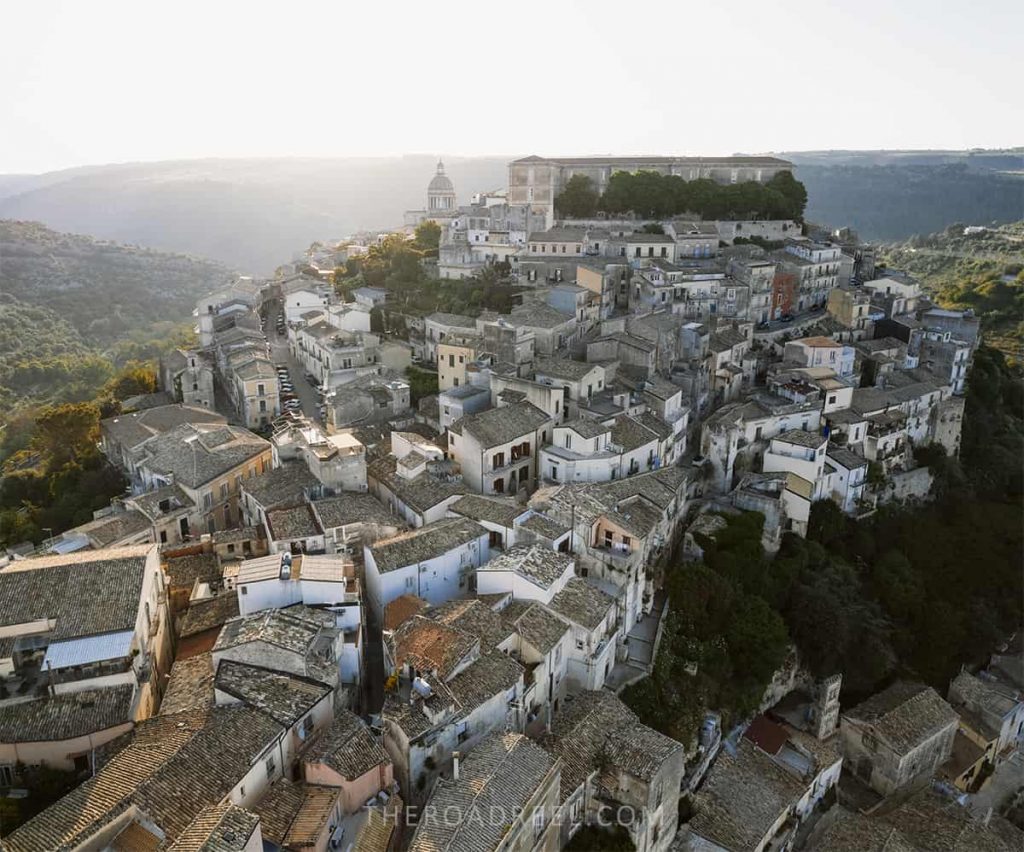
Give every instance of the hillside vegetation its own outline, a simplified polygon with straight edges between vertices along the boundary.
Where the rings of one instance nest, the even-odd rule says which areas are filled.
[[[981,319],[987,343],[1012,358],[1019,358],[1024,337],[1024,221],[987,230],[981,234],[964,235],[964,225],[953,225],[940,232],[926,236],[916,236],[904,242],[883,247],[883,258],[888,265],[908,272],[918,278],[931,296],[946,307],[974,310]]]
[[[89,401],[113,376],[116,369],[133,360],[151,360],[170,347],[189,338],[191,324],[188,319],[196,298],[231,276],[228,270],[220,265],[184,256],[101,242],[83,236],[58,233],[34,222],[0,220],[0,399],[0,425],[25,413],[21,409],[40,404]]]

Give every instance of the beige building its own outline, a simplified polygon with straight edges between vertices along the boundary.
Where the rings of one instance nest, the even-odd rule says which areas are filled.
[[[192,534],[228,529],[237,525],[240,519],[239,495],[241,480],[270,470],[273,465],[272,444],[247,430],[229,426],[187,424],[147,442],[138,469],[143,489],[154,490],[176,485],[197,508],[201,530],[191,530]]]
[[[464,386],[469,383],[467,369],[483,351],[483,340],[481,336],[455,333],[448,336],[436,345],[438,381],[439,391],[444,391],[454,387]]]

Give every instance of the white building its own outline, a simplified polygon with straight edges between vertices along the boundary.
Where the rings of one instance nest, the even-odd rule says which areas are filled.
[[[475,591],[476,571],[490,556],[488,531],[470,519],[459,518],[439,521],[379,542],[364,548],[364,566],[367,602],[373,609],[378,619],[382,621],[384,606],[402,595],[413,594],[435,605],[451,600],[467,597]]]

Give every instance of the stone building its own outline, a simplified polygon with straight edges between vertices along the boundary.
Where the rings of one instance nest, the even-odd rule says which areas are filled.
[[[888,795],[919,778],[928,777],[950,757],[958,723],[957,712],[931,688],[919,683],[900,681],[843,714],[840,727],[843,756],[850,771],[882,795]]]

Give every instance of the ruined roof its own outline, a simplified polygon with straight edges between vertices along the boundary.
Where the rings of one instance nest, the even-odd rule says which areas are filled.
[[[490,522],[511,529],[516,518],[523,514],[528,510],[513,499],[505,498],[493,498],[472,494],[461,497],[449,506],[449,510],[455,513],[474,520]]]
[[[548,589],[572,567],[573,561],[571,556],[537,544],[530,545],[517,545],[508,549],[480,566],[478,572],[510,571],[517,574],[542,589]]]
[[[64,694],[0,706],[0,743],[25,743],[66,740],[81,737],[133,721],[132,706],[133,688],[130,684]]]
[[[523,437],[529,437],[551,419],[547,414],[529,402],[519,402],[514,404],[486,410],[464,416],[450,426],[450,431],[458,435],[471,435],[484,449],[508,443]]]
[[[904,681],[899,681],[843,714],[843,718],[871,725],[877,735],[885,739],[898,754],[906,754],[934,735],[957,722],[957,714],[949,704],[941,698],[935,690],[923,684]]]
[[[461,762],[459,780],[440,781],[429,803],[437,815],[446,813],[459,814],[459,819],[423,819],[417,827],[410,844],[409,852],[490,852],[500,847],[513,821],[533,797],[556,765],[554,758],[522,734],[510,733],[493,733],[481,740]],[[495,813],[505,815],[503,820],[492,819]]]
[[[430,560],[486,535],[487,531],[474,521],[464,518],[442,520],[375,543],[369,548],[379,572],[383,573]]]
[[[551,610],[588,630],[595,630],[607,616],[610,610],[614,608],[615,602],[612,597],[582,578],[574,577],[567,581],[565,587],[554,596],[550,604]]]
[[[302,501],[309,492],[319,485],[319,481],[314,477],[305,464],[297,462],[269,470],[254,477],[242,480],[240,487],[265,509],[294,504]]]
[[[134,631],[140,605],[147,554],[153,545],[145,545],[20,560],[0,572],[0,628],[49,619],[55,622],[50,638],[50,642],[118,631]]]
[[[389,756],[368,726],[352,712],[342,709],[337,712],[330,727],[315,738],[302,759],[308,763],[323,763],[347,780],[352,781],[390,761]]]
[[[420,614],[429,608],[429,603],[416,595],[410,594],[404,594],[385,605],[383,615],[383,631],[393,631],[400,625],[414,616]]]
[[[252,810],[259,817],[263,838],[281,848],[291,849],[314,847],[334,816],[337,802],[341,792],[339,788],[310,784],[303,781],[293,782],[280,777]]]
[[[499,615],[482,602],[473,598],[446,602],[433,608],[426,613],[426,617],[438,622],[454,627],[468,634],[479,638],[482,650],[496,647],[511,636],[512,632]]]
[[[216,689],[269,716],[286,728],[291,728],[317,704],[332,693],[331,688],[322,683],[299,675],[226,660],[221,660],[216,672],[214,683]]]
[[[479,645],[478,638],[455,627],[421,616],[415,616],[397,627],[390,638],[389,643],[396,666],[401,667],[406,664],[421,672],[434,672],[445,681],[459,663]]]

